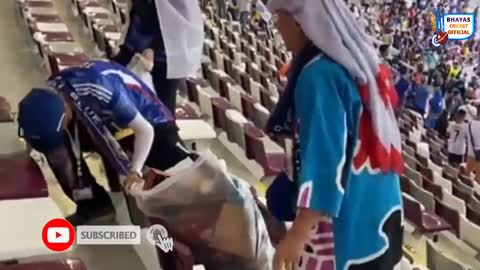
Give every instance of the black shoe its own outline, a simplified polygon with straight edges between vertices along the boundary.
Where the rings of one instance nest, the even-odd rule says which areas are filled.
[[[104,225],[113,223],[115,219],[115,210],[112,204],[108,204],[106,205],[100,206],[93,209],[77,209],[77,213],[71,215],[65,218],[70,222],[74,227],[84,225],[91,224]]]

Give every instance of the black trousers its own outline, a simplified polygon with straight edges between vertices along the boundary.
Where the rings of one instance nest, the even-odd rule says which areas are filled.
[[[171,112],[175,115],[176,99],[178,88],[180,83],[180,79],[167,79],[167,66],[166,62],[156,61],[155,60],[153,69],[151,72],[153,82],[157,96]],[[135,53],[128,48],[126,46],[122,45],[118,54],[114,56],[111,60],[116,62],[126,67],[130,61]]]

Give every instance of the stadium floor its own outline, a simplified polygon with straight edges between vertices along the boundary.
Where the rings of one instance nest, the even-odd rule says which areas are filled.
[[[3,85],[0,89],[0,96],[5,96],[11,103],[15,111],[19,101],[32,86],[45,86],[44,80],[47,75],[41,67],[41,62],[39,57],[33,54],[26,30],[15,9],[15,0],[2,0],[0,4],[0,34],[0,81]],[[86,264],[88,269],[105,270],[128,270],[133,269],[140,270],[145,269],[132,247],[126,246],[80,246],[69,254],[61,254],[64,256],[81,258]],[[96,57],[91,42],[88,41],[79,24],[69,8],[70,0],[56,0],[56,5],[58,9],[74,35],[75,40],[79,41],[89,56]],[[252,183],[256,180],[233,156],[220,142],[216,141],[212,145],[211,150],[218,156],[225,159],[230,170],[234,174],[239,176]],[[75,208],[74,204],[62,193],[51,172],[45,170],[49,191],[53,200],[57,203],[64,214],[71,214]],[[413,257],[417,263],[424,265],[425,261],[425,240],[413,237],[410,233],[406,233],[406,244],[413,248]],[[468,261],[458,249],[446,241],[441,241],[446,243],[442,251],[467,263]],[[91,159],[88,163],[98,174],[100,169],[95,160]],[[0,141],[4,135],[0,131]],[[106,181],[102,181],[103,186]]]

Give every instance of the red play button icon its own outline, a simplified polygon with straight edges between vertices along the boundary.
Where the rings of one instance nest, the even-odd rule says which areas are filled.
[[[63,219],[53,219],[48,222],[44,227],[42,231],[42,239],[46,247],[53,251],[59,252],[64,251],[70,248],[73,244],[75,240],[75,232],[73,227],[67,220]]]

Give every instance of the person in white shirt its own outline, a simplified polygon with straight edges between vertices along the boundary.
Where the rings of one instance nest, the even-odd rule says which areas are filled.
[[[475,179],[480,184],[480,156],[477,151],[480,151],[480,111],[477,106],[477,114],[475,118],[468,124],[467,131],[468,135],[468,139],[467,146],[468,144],[467,159],[467,163],[466,170],[468,176],[473,172],[476,174]]]
[[[459,109],[461,109],[465,111],[466,112],[466,116],[465,120],[466,122],[470,122],[476,117],[477,113],[477,107],[470,103],[467,103],[467,104],[460,106]]]
[[[464,161],[464,157],[466,152],[466,145],[468,136],[468,132],[467,125],[465,122],[466,112],[460,108],[455,115],[454,121],[450,122],[447,130],[448,136],[448,161],[452,166],[456,167]]]

